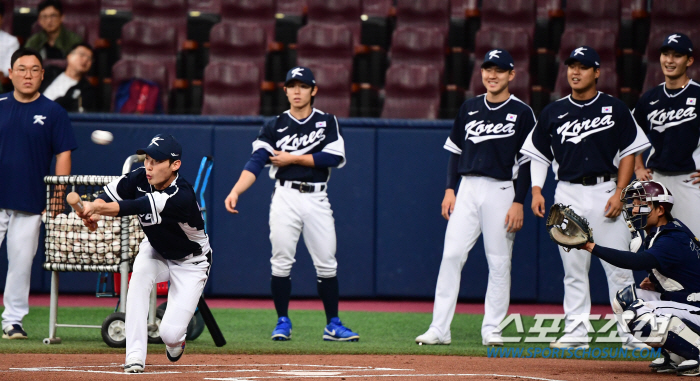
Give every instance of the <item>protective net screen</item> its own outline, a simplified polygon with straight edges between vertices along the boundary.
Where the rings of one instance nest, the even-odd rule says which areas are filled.
[[[77,192],[83,201],[94,201],[103,191],[103,186],[117,177],[109,176],[49,176],[44,179],[47,186],[47,211],[42,217],[46,232],[44,245],[46,257],[44,268],[48,270],[69,271],[117,271],[122,260],[133,262],[134,257],[138,252],[138,246],[145,236],[136,216],[118,217],[102,216],[98,222],[96,231],[90,231],[66,201],[66,194],[73,191]]]

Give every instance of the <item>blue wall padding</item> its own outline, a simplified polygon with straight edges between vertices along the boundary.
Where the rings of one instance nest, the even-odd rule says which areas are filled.
[[[448,152],[442,148],[451,127],[452,121],[423,121],[376,119],[340,119],[346,146],[347,166],[333,170],[328,191],[336,222],[338,271],[341,296],[364,298],[433,298],[442,253],[446,223],[440,213],[444,190]],[[274,186],[266,167],[255,184],[239,199],[237,215],[229,214],[222,205],[251,153],[251,145],[265,119],[261,117],[137,116],[110,114],[72,114],[72,118],[79,149],[73,153],[73,174],[119,175],[125,159],[138,148],[145,147],[156,133],[171,133],[183,144],[183,163],[181,174],[193,184],[203,155],[214,156],[214,166],[206,194],[208,229],[214,253],[213,266],[205,293],[212,296],[248,296],[267,297],[270,293],[270,276],[269,205]],[[524,206],[525,221],[523,229],[517,234],[513,252],[511,297],[514,302],[536,302],[561,303],[563,296],[563,270],[558,250],[547,234],[543,220],[532,216],[529,195]],[[483,240],[479,238],[462,272],[460,298],[467,300],[482,300],[486,290],[488,270],[484,253]],[[293,296],[317,296],[315,271],[302,237],[299,242],[295,265],[292,271]],[[97,277],[95,273],[60,273],[60,292],[94,293]],[[598,260],[594,259],[591,268],[591,290],[593,303],[607,303],[607,282]],[[50,291],[50,273],[40,268],[44,258],[42,243],[33,266],[31,292],[45,293]],[[112,144],[104,146],[93,144],[89,135],[96,129],[107,130],[115,134]],[[7,268],[6,247],[3,243],[0,253],[0,287],[4,287]],[[556,183],[550,173],[544,192],[548,208],[551,204]]]

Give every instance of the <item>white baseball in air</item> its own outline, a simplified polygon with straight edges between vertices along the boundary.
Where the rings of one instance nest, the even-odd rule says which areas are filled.
[[[100,130],[96,130],[92,132],[91,136],[91,140],[96,144],[103,145],[107,145],[111,143],[113,139],[113,136],[111,132],[107,131]]]

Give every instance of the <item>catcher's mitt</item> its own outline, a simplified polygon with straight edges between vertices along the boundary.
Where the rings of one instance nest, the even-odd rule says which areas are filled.
[[[554,204],[550,209],[546,224],[551,239],[567,251],[578,248],[588,242],[593,242],[593,233],[586,219],[577,214],[568,206],[561,204]]]

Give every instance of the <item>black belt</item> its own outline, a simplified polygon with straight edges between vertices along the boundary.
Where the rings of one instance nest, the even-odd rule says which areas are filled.
[[[290,188],[298,190],[301,193],[306,193],[321,192],[326,190],[327,186],[326,184],[321,184],[318,190],[316,190],[316,184],[309,184],[305,182],[297,182],[286,180],[279,180],[281,186],[284,186],[287,182],[291,183]]]
[[[569,180],[570,183],[579,184],[586,186],[596,185],[605,182],[616,179],[615,175],[608,174],[597,176],[588,176],[577,178],[578,179]]]

